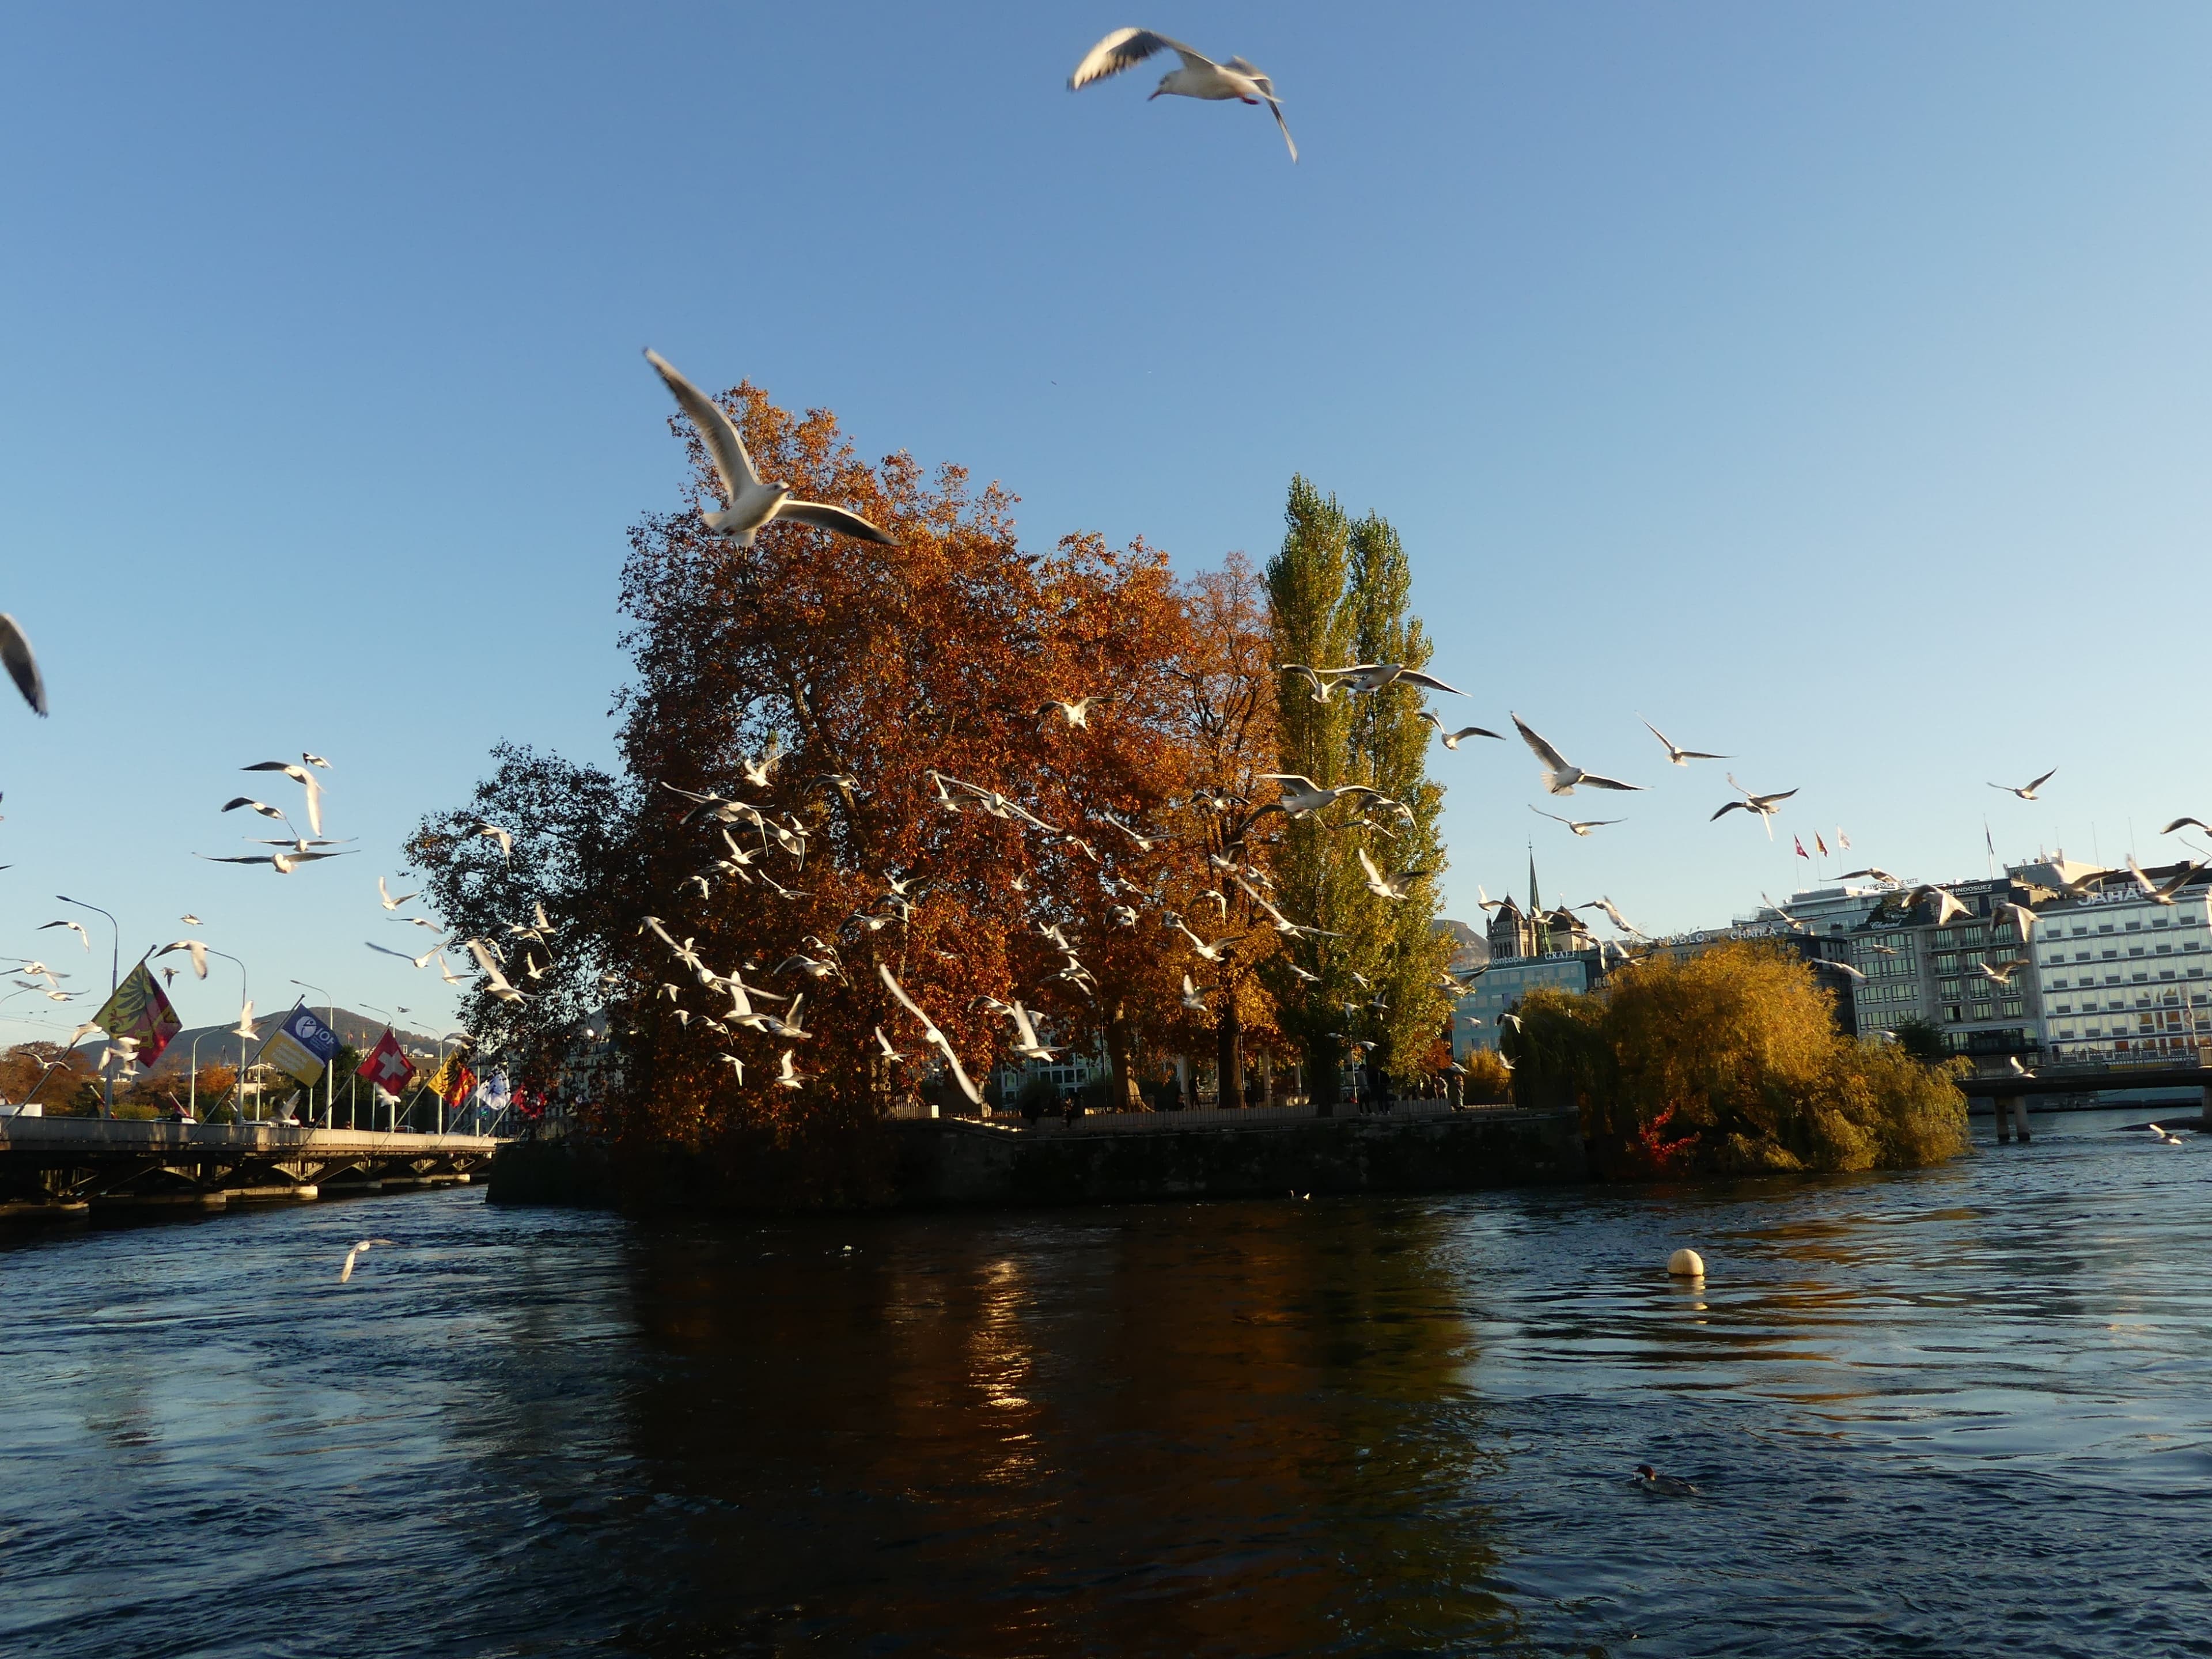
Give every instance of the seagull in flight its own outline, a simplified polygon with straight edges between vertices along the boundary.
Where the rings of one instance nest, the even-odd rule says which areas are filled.
[[[1285,815],[1297,819],[1322,810],[1347,795],[1387,799],[1382,792],[1368,786],[1354,784],[1334,787],[1322,787],[1303,775],[1283,775],[1257,774],[1260,780],[1277,781],[1281,786],[1279,805]]]
[[[1869,866],[1843,873],[1838,880],[1848,880],[1856,877],[1868,877],[1887,886],[1896,887],[1904,885],[1902,878],[1878,866]]]
[[[1911,890],[1905,902],[1909,907],[1931,900],[1936,906],[1935,926],[1943,926],[1954,917],[1972,915],[1972,909],[1945,888],[1933,884],[1925,884]]]
[[[66,920],[57,920],[40,926],[38,932],[54,927],[64,927],[76,933],[79,937],[85,951],[89,951],[91,945],[88,933],[82,925]]]
[[[203,941],[187,939],[178,940],[161,947],[151,954],[157,957],[181,951],[189,953],[192,967],[197,977],[204,981],[208,976],[207,948]]]
[[[1276,120],[1294,164],[1298,158],[1296,145],[1289,133],[1270,77],[1239,56],[1218,64],[1182,44],[1151,30],[1122,27],[1110,33],[1089,51],[1067,82],[1071,92],[1132,67],[1162,51],[1174,51],[1181,60],[1181,66],[1164,76],[1147,101],[1162,95],[1177,95],[1212,101],[1237,100],[1253,106],[1264,102]]]
[[[1447,730],[1440,718],[1432,712],[1425,708],[1420,713],[1420,718],[1436,729],[1444,747],[1455,751],[1462,740],[1471,737],[1488,738],[1503,741],[1502,735],[1477,726],[1471,726],[1455,730]]]
[[[2039,915],[2026,906],[2005,900],[1992,906],[1991,917],[1993,922],[2012,921],[2016,924],[2023,941],[2030,938],[2034,927],[2040,920]]]
[[[2212,835],[2212,825],[2195,817],[2184,816],[2174,819],[2160,830],[2160,834],[2172,834],[2185,827],[2195,827]]]
[[[981,1094],[963,1070],[951,1042],[899,984],[886,963],[878,963],[878,975],[896,1000],[923,1024],[926,1039],[944,1055],[962,1091],[971,1104],[981,1104]]]
[[[395,897],[390,894],[384,878],[380,875],[377,881],[382,908],[387,912],[394,910],[418,895],[415,892]]]
[[[1182,975],[1182,990],[1180,1000],[1182,1006],[1200,1013],[1209,1012],[1203,994],[1196,988],[1188,973]]]
[[[1999,789],[2013,794],[2023,801],[2033,801],[2039,799],[2038,792],[2055,774],[2055,768],[2022,786],[2012,786],[1991,782],[1988,787]]]
[[[478,820],[471,827],[472,833],[497,842],[501,849],[503,860],[510,863],[514,837],[511,831],[484,820]]]
[[[337,1281],[343,1284],[349,1281],[359,1257],[374,1247],[396,1248],[395,1242],[388,1239],[378,1238],[358,1241],[347,1254]]]
[[[1670,764],[1685,767],[1691,759],[1718,758],[1724,759],[1732,757],[1728,756],[1685,749],[1675,744],[1647,720],[1642,720],[1666,750]]]
[[[480,939],[472,939],[465,942],[465,946],[488,981],[486,988],[489,994],[504,1002],[512,1004],[522,1002],[526,996],[511,984],[493,957],[486,942]]]
[[[42,718],[50,713],[42,677],[31,647],[20,625],[12,616],[0,612],[0,664],[3,664],[30,708]]]
[[[702,511],[701,519],[711,533],[732,540],[739,548],[750,549],[759,531],[773,521],[798,522],[885,546],[896,546],[893,538],[868,520],[842,507],[795,499],[788,484],[765,484],[758,477],[738,428],[726,414],[657,353],[648,349],[645,355],[702,439],[729,504],[720,511]]]
[[[1090,710],[1094,704],[1104,702],[1105,698],[1094,695],[1074,700],[1050,700],[1041,705],[1036,712],[1036,718],[1042,725],[1056,711],[1064,718],[1066,725],[1070,727],[1088,729]]]
[[[314,772],[296,763],[271,761],[252,763],[240,769],[249,771],[272,771],[281,773],[303,786],[311,832],[316,836],[321,835],[320,808],[321,785]]]
[[[1709,821],[1716,821],[1730,811],[1742,810],[1758,816],[1765,826],[1768,839],[1773,839],[1771,819],[1779,811],[1779,803],[1797,793],[1796,789],[1761,795],[1748,791],[1729,774],[1728,781],[1746,799],[1728,803],[1714,812]]]
[[[1406,900],[1409,896],[1406,887],[1423,872],[1413,870],[1401,870],[1386,878],[1374,863],[1364,847],[1358,849],[1358,857],[1364,871],[1367,890],[1376,896],[1390,900]]]
[[[1571,795],[1577,786],[1584,786],[1615,791],[1638,791],[1641,787],[1586,772],[1569,762],[1553,747],[1515,714],[1511,715],[1516,729],[1541,764],[1541,778],[1547,793],[1556,796]]]
[[[1603,912],[1612,925],[1621,933],[1635,937],[1644,937],[1641,930],[1628,922],[1608,897],[1601,896],[1599,900],[1572,907],[1577,909],[1598,909]]]
[[[240,855],[222,857],[194,854],[206,860],[245,865],[270,865],[279,875],[289,875],[301,863],[337,856],[350,855],[360,849],[349,849],[343,852],[300,851],[296,849],[267,855]]]
[[[1539,815],[1565,825],[1577,836],[1587,836],[1594,828],[1614,824],[1622,822],[1619,820],[1577,821],[1545,811],[1532,805],[1530,810]]]
[[[2190,865],[2163,885],[2154,884],[2130,853],[2125,861],[2142,897],[2161,905],[2171,906],[2176,902],[2175,896],[2208,866],[2203,862]]]

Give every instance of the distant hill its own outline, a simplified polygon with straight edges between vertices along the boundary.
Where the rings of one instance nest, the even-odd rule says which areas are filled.
[[[154,1066],[143,1069],[143,1076],[184,1078],[191,1060],[194,1039],[198,1039],[198,1065],[236,1064],[240,1042],[230,1024],[187,1028],[178,1033]],[[316,1008],[317,1015],[330,1018],[343,1044],[364,1052],[380,1038],[386,1024],[380,1018],[361,1015],[340,1007],[331,1017]],[[397,1032],[399,1042],[412,1054],[436,1054],[438,1037],[400,1028]],[[262,1038],[247,1043],[249,1061],[287,1007],[268,1015],[258,1010],[255,1023]],[[80,1051],[96,1054],[105,1039],[94,1037],[77,1045]]]

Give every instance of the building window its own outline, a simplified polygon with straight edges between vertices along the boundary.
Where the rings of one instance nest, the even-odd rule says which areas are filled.
[[[1949,1023],[1959,1023],[1961,1018],[1961,1011],[1960,1006],[1954,1003],[1945,1005],[1943,1012],[1945,1020]]]

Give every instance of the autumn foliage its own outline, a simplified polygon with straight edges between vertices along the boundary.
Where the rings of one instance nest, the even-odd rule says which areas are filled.
[[[1739,1174],[1916,1166],[1942,1161],[1964,1147],[1964,1099],[1945,1074],[1886,1044],[1858,1042],[1835,1029],[1831,999],[1801,958],[1768,946],[1737,942],[1680,961],[1654,956],[1617,972],[1597,994],[1534,992],[1520,1005],[1520,1025],[1502,1036],[1524,1103],[1577,1110],[1599,1173],[1616,1176],[1698,1172]]]
[[[947,466],[929,476],[904,454],[865,465],[825,411],[794,416],[747,385],[725,396],[763,477],[854,509],[892,533],[894,548],[779,523],[747,550],[708,535],[689,508],[649,516],[633,529],[620,593],[635,678],[622,694],[616,774],[509,746],[468,808],[426,821],[410,848],[441,911],[459,931],[501,943],[521,1003],[474,997],[468,1022],[520,1081],[561,1094],[618,1141],[786,1152],[778,1175],[826,1200],[855,1195],[880,1173],[854,1151],[887,1108],[917,1088],[951,1107],[958,1097],[876,971],[884,963],[949,1036],[971,1078],[986,1078],[1012,1027],[986,999],[1024,1002],[1063,1048],[1104,1041],[1123,1086],[1170,1054],[1203,1054],[1216,1040],[1216,1010],[1232,1008],[1248,1042],[1277,1042],[1273,1005],[1259,973],[1277,938],[1209,854],[1265,871],[1265,845],[1235,851],[1214,789],[1246,793],[1277,756],[1264,599],[1242,560],[1185,583],[1156,549],[1072,535],[1040,556],[1017,544],[1012,495]],[[732,1005],[681,961],[664,933],[714,971],[803,1003],[803,1041],[708,1025]],[[695,810],[699,795],[744,804],[765,820],[732,822]],[[700,498],[715,504],[702,448],[683,423]],[[1237,935],[1213,963],[1194,955],[1171,916],[1209,942]],[[484,819],[514,832],[512,855],[474,830]],[[1182,1005],[1186,970],[1210,1002],[1203,1014]],[[1091,698],[1085,725],[1046,705]],[[793,1088],[776,1081],[784,1051],[805,1080]],[[550,925],[541,939],[521,935],[541,903]],[[938,775],[1011,802],[1005,811]]]

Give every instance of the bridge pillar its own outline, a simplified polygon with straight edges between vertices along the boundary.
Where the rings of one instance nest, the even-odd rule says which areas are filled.
[[[2013,1133],[2011,1112],[2014,1103],[2013,1097],[2003,1096],[1993,1097],[1992,1103],[1997,1139],[2000,1144],[2010,1144]]]
[[[2023,1145],[2030,1144],[2032,1139],[2024,1097],[2016,1096],[2010,1098],[2009,1103],[2019,1141]]]

